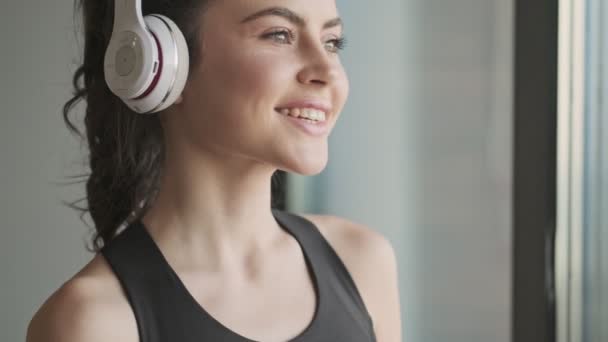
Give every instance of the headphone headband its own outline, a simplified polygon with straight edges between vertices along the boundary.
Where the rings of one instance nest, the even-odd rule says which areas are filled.
[[[133,25],[137,26],[143,29],[146,26],[144,20],[142,12],[142,5],[141,0],[115,0],[114,15],[113,32],[118,32],[132,29]]]

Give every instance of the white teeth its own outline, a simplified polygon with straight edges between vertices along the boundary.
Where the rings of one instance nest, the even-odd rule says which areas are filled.
[[[284,108],[278,111],[284,115],[288,115],[293,117],[307,119],[315,121],[326,121],[326,116],[325,112],[319,110],[308,108]]]

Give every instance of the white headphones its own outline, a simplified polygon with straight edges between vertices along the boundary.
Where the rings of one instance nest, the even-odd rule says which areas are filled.
[[[189,68],[189,58],[187,45],[183,34],[174,22],[165,16],[158,14],[150,14],[143,18],[141,0],[115,0],[115,9],[113,30],[109,44],[105,54],[104,65],[104,76],[109,89],[117,96],[122,99],[129,108],[138,113],[153,113],[163,110],[175,102],[183,90],[187,79]]]

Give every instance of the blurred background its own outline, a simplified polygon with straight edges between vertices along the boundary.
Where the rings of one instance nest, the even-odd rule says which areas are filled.
[[[287,174],[284,202],[288,210],[339,215],[377,229],[393,243],[398,260],[404,342],[552,342],[552,323],[583,328],[562,330],[559,341],[607,341],[608,335],[601,322],[608,322],[607,279],[608,260],[600,248],[607,240],[608,157],[603,146],[608,128],[602,100],[608,73],[600,61],[607,56],[606,28],[599,25],[608,8],[601,0],[563,0],[569,22],[561,22],[565,36],[570,37],[568,27],[593,27],[591,36],[580,35],[590,61],[580,56],[561,61],[565,75],[570,75],[577,60],[584,72],[561,80],[561,94],[580,94],[579,113],[564,101],[560,115],[562,132],[558,136],[557,79],[557,1],[517,0],[387,0],[381,2],[337,0],[349,43],[342,57],[352,85],[349,99],[331,139],[329,167],[313,178]],[[24,0],[0,4],[2,48],[0,58],[2,121],[0,128],[0,214],[3,220],[0,237],[0,341],[23,341],[28,321],[44,300],[93,257],[83,248],[91,232],[74,211],[61,204],[84,196],[84,186],[67,186],[68,176],[86,172],[86,148],[67,132],[61,116],[61,106],[70,97],[72,73],[80,59],[82,43],[75,31],[72,0],[52,1]],[[555,246],[560,268],[553,278],[553,239],[544,240],[545,232],[555,232],[559,224],[563,232]],[[568,302],[561,317],[552,312],[554,295]],[[589,84],[583,89],[595,89],[593,97],[570,81],[578,77]],[[548,226],[522,223],[532,217],[554,224]],[[533,109],[536,100],[550,103],[546,112]],[[518,158],[519,152],[536,151],[541,158]],[[560,204],[563,215],[556,224],[553,206]],[[523,180],[546,184],[548,189],[526,186]],[[546,212],[535,209],[538,203],[550,203]],[[522,326],[517,318],[535,314]],[[581,188],[570,183],[579,176]],[[529,134],[519,134],[516,128],[528,129]],[[520,96],[514,89],[530,89]],[[558,173],[557,159],[565,171]],[[558,282],[557,295],[551,283]],[[570,205],[579,198],[580,207]],[[565,40],[571,46],[577,41]]]
[[[351,218],[379,230],[390,239],[398,253],[401,289],[404,341],[509,342],[511,326],[511,236],[512,148],[513,18],[514,4],[512,0],[398,0],[375,3],[345,0],[338,2],[349,43],[343,58],[351,83],[350,97],[330,141],[330,163],[323,173],[314,177],[289,176],[288,207],[295,210],[329,213]]]

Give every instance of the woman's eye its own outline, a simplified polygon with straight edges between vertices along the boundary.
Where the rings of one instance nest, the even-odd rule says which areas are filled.
[[[340,37],[328,41],[326,42],[326,46],[328,46],[328,51],[335,53],[338,53],[339,51],[344,49],[346,45],[346,38],[344,37]]]
[[[282,44],[291,44],[295,40],[295,36],[292,31],[286,30],[278,30],[263,35],[263,38],[267,39],[271,39],[276,42]],[[325,44],[325,47],[329,52],[336,53],[345,48],[346,42],[346,37],[339,37],[327,41]]]
[[[293,34],[289,31],[285,30],[279,30],[281,31],[276,31],[268,33],[263,36],[265,38],[270,38],[275,41],[279,43],[285,44],[289,44],[294,38]]]

